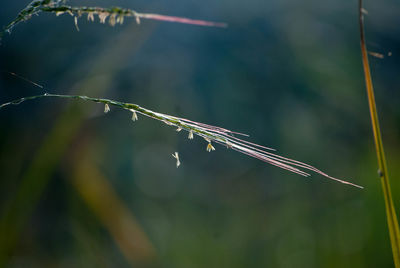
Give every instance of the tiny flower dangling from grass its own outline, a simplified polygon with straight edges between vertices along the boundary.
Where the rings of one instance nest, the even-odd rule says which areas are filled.
[[[105,12],[102,12],[98,13],[98,15],[100,23],[104,24],[109,14],[110,13]],[[92,11],[91,13],[93,13]]]
[[[210,139],[206,138],[205,139],[208,143],[206,149],[208,152],[215,151],[215,148],[212,146],[211,141]]]
[[[178,168],[180,165],[181,164],[178,152],[176,152],[173,154],[172,155],[176,160],[176,167]]]
[[[178,132],[182,130],[188,131],[188,138],[193,139],[194,135],[204,138],[208,143],[206,148],[208,152],[214,151],[215,149],[211,142],[222,145],[228,149],[234,150],[251,157],[258,159],[262,161],[308,178],[311,175],[306,170],[317,173],[329,179],[345,184],[360,188],[364,188],[363,187],[353,183],[333,177],[310,165],[302,162],[281,156],[271,152],[276,150],[235,137],[238,135],[248,137],[248,135],[228,130],[223,128],[189,120],[184,118],[177,117],[153,111],[135,104],[116,101],[107,99],[97,98],[92,98],[87,96],[51,94],[45,94],[22,98],[0,105],[0,109],[10,105],[17,105],[27,100],[31,100],[39,98],[50,97],[74,99],[99,103],[103,103],[105,106],[104,113],[109,111],[109,105],[113,105],[128,110],[133,113],[132,119],[137,120],[136,113],[139,113],[143,115],[162,122],[170,126],[175,127]],[[176,153],[173,158],[179,158]]]
[[[106,103],[104,107],[104,113],[108,113],[110,110],[110,108],[108,104]]]
[[[114,27],[116,23],[116,18],[117,14],[116,13],[112,13],[110,16],[109,21],[110,26]]]
[[[74,20],[75,26],[78,32],[79,31],[80,31],[78,24],[78,17],[76,16],[75,15]]]
[[[87,16],[87,20],[93,22],[94,22],[94,13],[92,12],[88,12]]]
[[[132,114],[131,120],[134,122],[138,120],[138,117],[136,111],[132,109],[129,110],[133,113]]]
[[[206,149],[208,152],[215,151],[215,149],[212,145],[210,141],[207,145],[207,148]]]
[[[194,130],[189,130],[188,139],[192,140],[194,138],[193,131]],[[178,133],[180,130],[178,130],[179,128],[177,129]]]

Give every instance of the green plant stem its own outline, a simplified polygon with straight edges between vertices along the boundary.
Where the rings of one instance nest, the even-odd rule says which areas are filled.
[[[108,99],[96,98],[78,95],[69,95],[51,94],[45,93],[45,94],[21,98],[4,104],[0,105],[0,109],[10,105],[17,105],[25,101],[48,97],[75,99],[105,104],[105,112],[109,112],[109,105],[116,106],[128,110],[133,113],[132,120],[136,122],[137,118],[136,113],[158,120],[170,126],[175,126],[177,131],[185,130],[189,132],[188,139],[193,139],[193,134],[202,137],[208,143],[207,147],[207,151],[216,150],[211,144],[211,141],[225,146],[229,148],[268,163],[306,177],[311,175],[303,170],[310,170],[332,180],[359,188],[363,188],[362,186],[343,180],[335,178],[312,166],[305,163],[288,158],[269,152],[270,148],[255,144],[235,137],[234,134],[247,136],[248,135],[235,132],[222,128],[201,123],[181,118],[152,111],[136,104],[120,102]]]
[[[399,226],[394,205],[392,198],[391,190],[383,145],[379,123],[375,99],[368,57],[365,39],[363,16],[362,0],[359,0],[359,13],[360,35],[362,58],[364,72],[371,119],[372,126],[379,169],[378,172],[381,182],[385,203],[389,232],[395,267],[400,268],[400,233]]]
[[[6,106],[11,105],[17,105],[25,101],[30,100],[47,97],[52,97],[73,99],[77,99],[110,105],[116,106],[124,109],[134,111],[149,117],[163,122],[169,125],[173,125],[179,127],[188,131],[192,131],[196,134],[203,137],[222,142],[226,143],[228,140],[218,136],[213,135],[201,129],[192,126],[180,121],[177,117],[170,116],[156,112],[150,110],[142,107],[136,104],[128,103],[121,102],[107,99],[98,98],[94,98],[86,96],[76,95],[67,95],[53,94],[45,93],[45,94],[26,97],[0,105],[0,110]]]

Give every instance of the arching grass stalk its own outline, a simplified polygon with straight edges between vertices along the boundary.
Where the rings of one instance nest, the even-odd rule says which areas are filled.
[[[378,174],[380,178],[384,197],[389,232],[395,267],[400,268],[400,233],[399,226],[394,205],[392,198],[391,190],[383,145],[379,123],[372,81],[368,59],[368,55],[366,46],[364,29],[362,0],[359,0],[359,15],[360,37],[362,57],[363,66],[366,85],[371,121],[373,132],[374,134],[375,148],[377,156],[379,169]]]
[[[196,122],[186,119],[160,113],[147,109],[136,104],[121,102],[107,99],[95,98],[77,95],[67,95],[51,94],[45,93],[45,94],[27,97],[19,99],[0,105],[0,109],[10,105],[17,105],[25,101],[41,98],[50,97],[75,99],[105,104],[104,112],[110,112],[110,106],[116,106],[132,112],[132,121],[138,120],[137,114],[141,114],[150,118],[158,120],[170,126],[175,127],[178,132],[183,130],[188,132],[188,138],[193,139],[195,135],[202,137],[207,143],[206,150],[210,152],[215,150],[213,143],[217,143],[239,152],[276,166],[306,177],[311,175],[304,170],[312,171],[332,180],[359,188],[363,187],[353,183],[332,177],[312,166],[301,162],[269,152],[275,150],[270,148],[255,144],[245,140],[236,137],[235,135],[248,136],[248,135],[232,131],[219,127]]]
[[[0,39],[4,32],[10,33],[13,28],[20,22],[29,20],[33,15],[37,15],[41,12],[55,13],[57,16],[65,13],[74,17],[76,27],[79,31],[77,24],[78,20],[82,15],[87,15],[87,19],[90,21],[95,21],[95,15],[97,15],[100,23],[105,23],[108,19],[108,23],[112,26],[116,24],[121,24],[124,22],[124,18],[129,17],[134,17],[139,25],[141,19],[147,19],[165,21],[188,24],[203,26],[222,27],[227,27],[226,23],[198,20],[180,17],[161,15],[159,14],[143,13],[136,12],[135,10],[118,7],[105,8],[99,7],[75,7],[64,5],[62,5],[60,0],[55,1],[45,0],[35,0],[22,10],[13,21],[8,24],[0,34]]]

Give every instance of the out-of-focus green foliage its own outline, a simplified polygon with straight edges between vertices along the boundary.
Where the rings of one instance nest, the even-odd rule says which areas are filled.
[[[228,22],[228,29],[209,28],[148,21],[139,26],[131,20],[116,28],[79,21],[80,33],[75,30],[73,18],[44,14],[16,27],[11,35],[5,35],[0,46],[0,103],[23,96],[41,94],[41,90],[8,74],[14,72],[46,86],[55,93],[88,95],[134,102],[167,113],[251,134],[251,140],[278,149],[279,153],[313,164],[335,176],[349,179],[366,187],[360,190],[335,183],[318,176],[304,178],[219,147],[210,155],[198,139],[191,141],[159,123],[144,119],[133,124],[125,112],[113,111],[104,116],[103,107],[77,104],[72,106],[62,101],[54,100],[26,103],[0,112],[1,127],[0,138],[0,227],[6,222],[5,212],[15,202],[19,203],[12,212],[17,218],[26,217],[21,226],[8,223],[5,233],[16,233],[14,245],[0,245],[7,249],[7,267],[89,266],[212,267],[387,267],[393,265],[380,186],[375,174],[377,170],[364,88],[359,46],[356,2],[318,1],[167,1],[119,1],[112,4],[147,12]],[[383,54],[384,59],[370,58],[374,79],[389,167],[391,173],[394,200],[400,200],[399,169],[400,111],[398,103],[400,76],[398,15],[400,4],[393,0],[365,3],[368,14],[366,21],[369,50]],[[0,25],[7,25],[27,3],[5,0],[0,11]],[[181,166],[176,168],[172,152],[180,152]],[[71,5],[90,5],[92,1],[70,1]],[[36,162],[47,158],[46,169],[40,169]],[[97,6],[110,6],[110,1],[96,1]],[[33,186],[22,189],[28,176]],[[35,188],[35,182],[45,184]]]

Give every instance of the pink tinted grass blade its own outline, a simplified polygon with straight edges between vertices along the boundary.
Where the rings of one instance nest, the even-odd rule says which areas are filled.
[[[270,148],[237,138],[232,133],[248,136],[248,135],[228,130],[227,129],[193,121],[186,119],[155,112],[155,114],[165,118],[169,118],[185,124],[182,128],[188,131],[195,129],[203,131],[204,133],[195,132],[197,135],[206,139],[227,147],[244,154],[270,164],[305,177],[312,176],[308,173],[298,168],[300,168],[312,171],[325,177],[332,180],[359,188],[363,189],[363,187],[359,185],[343,180],[335,178],[308,164],[272,153],[264,150],[275,150]]]
[[[236,143],[232,145],[232,149],[252,157],[268,163],[306,177],[311,175],[307,173],[294,167],[295,166],[306,169],[312,171],[332,180],[339,182],[343,184],[347,184],[355,187],[363,189],[363,187],[359,185],[343,180],[333,177],[310,165],[306,164],[302,162],[291,159],[278,155],[268,152],[257,149],[258,148],[252,149],[245,145],[245,147],[238,144],[242,143]],[[225,143],[217,141],[217,143],[223,144]]]
[[[267,150],[276,151],[275,149],[256,144],[251,142],[240,139],[232,135],[234,134],[249,137],[249,135],[243,133],[231,131],[223,128],[218,127],[192,121],[187,119],[174,117],[179,120],[196,126],[196,127],[200,127],[208,131],[223,135],[225,139],[227,139],[230,141],[235,142],[232,140],[236,140],[249,145],[263,149]]]
[[[266,147],[240,139],[231,134],[236,132],[234,132],[226,129],[205,124],[192,121],[187,119],[174,117],[176,119],[186,123],[187,124],[201,129],[207,132],[215,134],[223,140],[230,142],[233,150],[237,151],[252,157],[284,169],[298,174],[307,177],[311,175],[295,167],[306,169],[312,171],[332,180],[345,184],[347,184],[362,189],[363,187],[356,184],[333,177],[310,165],[299,161],[288,158],[269,152],[263,150],[261,149],[271,150],[275,150],[270,148]],[[220,140],[212,139],[217,143],[224,145],[227,145],[227,143]],[[208,138],[205,136],[200,134],[204,138]],[[244,134],[245,137],[249,135]]]
[[[307,177],[311,175],[303,170],[308,170],[319,174],[329,179],[358,188],[363,188],[362,186],[330,176],[318,169],[312,166],[302,162],[288,158],[269,152],[270,148],[266,147],[243,140],[233,136],[234,132],[223,128],[196,122],[190,120],[172,116],[152,111],[135,104],[120,102],[106,99],[92,98],[86,96],[72,95],[67,95],[51,94],[45,93],[45,94],[22,98],[0,105],[0,109],[9,105],[16,105],[28,100],[32,100],[37,98],[48,97],[71,98],[117,106],[163,122],[171,126],[174,126],[181,130],[183,129],[191,133],[203,138],[209,143],[214,142],[236,151],[270,164],[289,171]]]
[[[198,125],[199,126],[204,126],[202,127],[213,129],[232,134],[235,134],[243,136],[249,137],[249,135],[244,133],[236,132],[219,127],[206,124],[192,121],[187,119],[181,118],[177,118],[179,119],[186,122]]]
[[[232,149],[234,150],[242,153],[249,156],[260,160],[276,166],[283,169],[293,172],[306,177],[310,176],[311,175],[307,173],[289,165],[287,165],[281,162],[274,160],[271,158],[253,151],[243,147],[237,145],[233,145]]]
[[[220,27],[224,28],[228,26],[227,25],[226,23],[219,22],[215,22],[200,20],[192,19],[181,17],[170,16],[157,14],[142,13],[138,13],[136,16],[142,19],[148,19],[155,20],[172,22],[179,23],[195,25],[201,26],[216,27]]]

